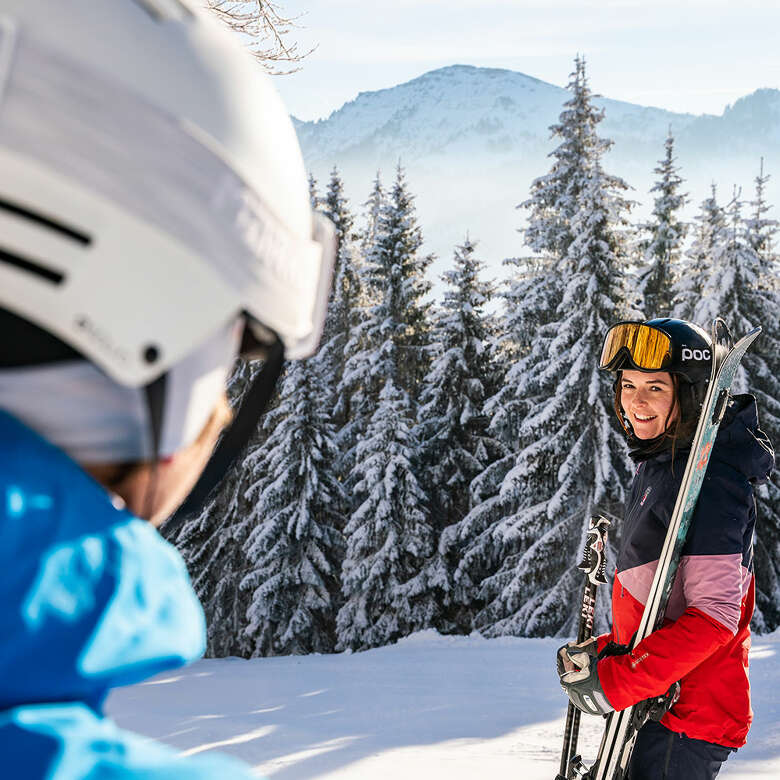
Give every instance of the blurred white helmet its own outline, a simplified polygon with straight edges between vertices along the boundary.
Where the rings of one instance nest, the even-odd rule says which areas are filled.
[[[123,384],[138,386],[150,381],[242,311],[279,335],[290,358],[311,353],[319,337],[328,290],[330,254],[318,221],[313,221],[303,163],[291,121],[268,77],[232,37],[204,12],[178,0],[2,0],[0,36],[0,236],[4,261],[0,261],[0,304],[54,333]]]
[[[54,335],[122,386],[141,389],[194,355],[203,344],[214,353],[214,341],[224,341],[236,355],[235,322],[243,317],[259,341],[281,341],[289,358],[312,354],[322,331],[334,253],[332,226],[311,210],[303,161],[290,119],[270,80],[235,38],[204,11],[179,0],[0,0],[0,307]]]

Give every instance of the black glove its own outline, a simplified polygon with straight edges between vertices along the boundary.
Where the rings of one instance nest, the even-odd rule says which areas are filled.
[[[595,637],[580,644],[571,642],[559,649],[557,655],[557,666],[562,688],[567,694],[574,705],[584,713],[596,715],[606,715],[614,710],[605,695],[599,681],[597,668],[598,662]]]
[[[669,689],[666,694],[646,700],[643,704],[647,704],[647,719],[655,721],[660,721],[663,716],[675,705],[678,700],[680,695],[680,683],[675,681]]]

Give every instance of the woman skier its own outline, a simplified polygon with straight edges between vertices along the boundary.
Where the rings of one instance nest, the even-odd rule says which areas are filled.
[[[752,542],[756,520],[753,486],[767,480],[775,461],[771,445],[758,426],[756,402],[752,395],[735,395],[730,401],[716,439],[681,558],[662,627],[626,652],[640,622],[680,485],[710,375],[713,345],[705,332],[693,323],[672,319],[654,319],[644,323],[626,322],[613,326],[606,334],[599,367],[615,373],[614,409],[627,436],[630,454],[637,466],[622,525],[612,596],[613,627],[610,633],[576,646],[573,642],[559,650],[559,672],[563,686],[576,706],[595,715],[622,710],[647,699],[666,697],[661,721],[649,720],[639,732],[629,766],[629,780],[703,780],[714,778],[730,753],[745,744],[752,717],[748,676],[748,654],[755,593]]]
[[[322,329],[335,248],[331,226],[312,213],[302,157],[288,113],[258,64],[212,16],[187,0],[0,0],[0,572],[0,776],[15,780],[134,780],[235,780],[253,777],[249,768],[221,756],[180,757],[173,750],[122,731],[102,715],[102,706],[111,687],[133,683],[199,658],[205,647],[204,616],[179,555],[153,529],[177,507],[199,477],[230,414],[225,395],[227,374],[238,355],[267,357],[259,389],[271,391],[283,358],[312,354]],[[241,411],[222,442],[256,423]]]

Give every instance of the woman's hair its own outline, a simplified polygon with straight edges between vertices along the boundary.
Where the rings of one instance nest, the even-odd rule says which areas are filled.
[[[673,385],[675,401],[668,412],[663,432],[651,440],[640,440],[633,431],[622,407],[621,396],[623,371],[618,371],[614,389],[614,408],[617,416],[632,443],[639,444],[638,449],[646,458],[659,452],[671,449],[673,458],[677,447],[690,445],[698,422],[698,409],[693,386],[676,374],[670,373]]]

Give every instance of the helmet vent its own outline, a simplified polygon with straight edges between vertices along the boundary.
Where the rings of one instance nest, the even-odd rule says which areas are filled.
[[[19,269],[38,276],[53,284],[59,285],[64,281],[65,277],[62,273],[43,266],[37,263],[25,258],[7,251],[0,248],[0,263],[5,263]]]
[[[144,361],[148,364],[154,364],[159,359],[160,355],[160,351],[158,347],[154,345],[148,345],[143,352]]]
[[[92,237],[82,231],[22,206],[15,204],[0,198],[0,210],[4,211],[34,223],[39,226],[47,228],[84,246],[89,246],[92,242]]]

